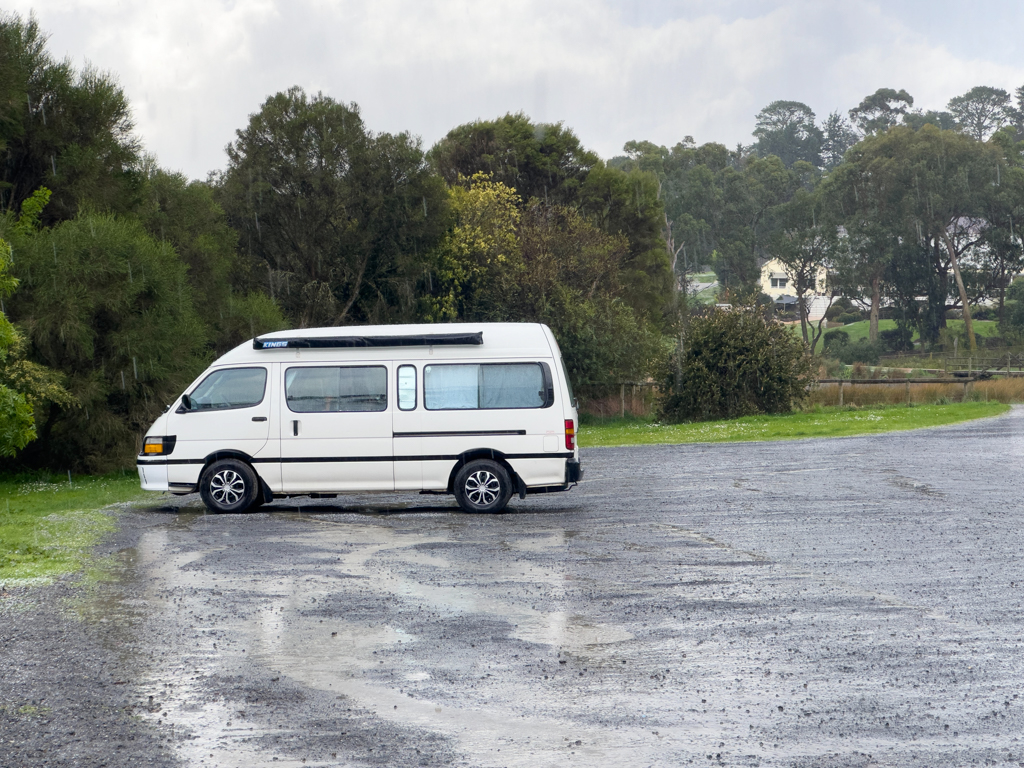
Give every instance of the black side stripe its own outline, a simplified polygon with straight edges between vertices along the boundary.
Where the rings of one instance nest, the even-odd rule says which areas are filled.
[[[351,457],[292,457],[254,458],[250,461],[254,464],[332,463],[398,462],[419,461],[457,461],[460,455],[431,455],[403,456]],[[557,459],[574,458],[574,454],[569,452],[504,454],[504,458],[512,460],[525,459]],[[196,459],[168,459],[147,461],[137,460],[137,465],[146,466],[175,465],[202,465],[207,462],[204,458]]]
[[[393,438],[416,437],[441,436],[483,436],[506,435],[527,435],[526,430],[487,430],[483,431],[437,431],[415,432],[393,432]]]

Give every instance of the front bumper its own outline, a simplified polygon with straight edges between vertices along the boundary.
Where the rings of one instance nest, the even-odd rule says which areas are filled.
[[[168,491],[168,468],[166,464],[158,465],[159,464],[138,463],[137,467],[140,479],[142,489],[149,491]]]

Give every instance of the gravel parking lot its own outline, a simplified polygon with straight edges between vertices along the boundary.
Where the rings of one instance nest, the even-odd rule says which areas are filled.
[[[862,438],[584,450],[585,483],[568,493],[514,500],[507,515],[465,516],[448,497],[383,495],[273,504],[250,516],[209,516],[194,497],[124,510],[120,536],[108,545],[110,578],[83,589],[10,590],[0,602],[0,765],[433,766],[675,766],[909,766],[1024,765],[1022,501],[1023,407],[1005,416],[953,427]]]

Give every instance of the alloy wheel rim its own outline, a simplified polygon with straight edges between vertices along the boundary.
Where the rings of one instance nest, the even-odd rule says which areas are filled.
[[[470,475],[466,480],[465,489],[467,497],[475,506],[486,506],[491,504],[498,498],[500,491],[500,483],[496,475],[486,470],[480,470]]]
[[[226,469],[215,474],[210,483],[211,494],[215,501],[223,505],[229,506],[238,502],[245,493],[245,482],[241,475],[233,470]]]

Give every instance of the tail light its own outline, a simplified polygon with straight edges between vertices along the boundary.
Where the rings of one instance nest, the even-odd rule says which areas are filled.
[[[565,446],[566,450],[573,451],[575,450],[575,425],[573,420],[569,419],[564,421],[565,431]]]

